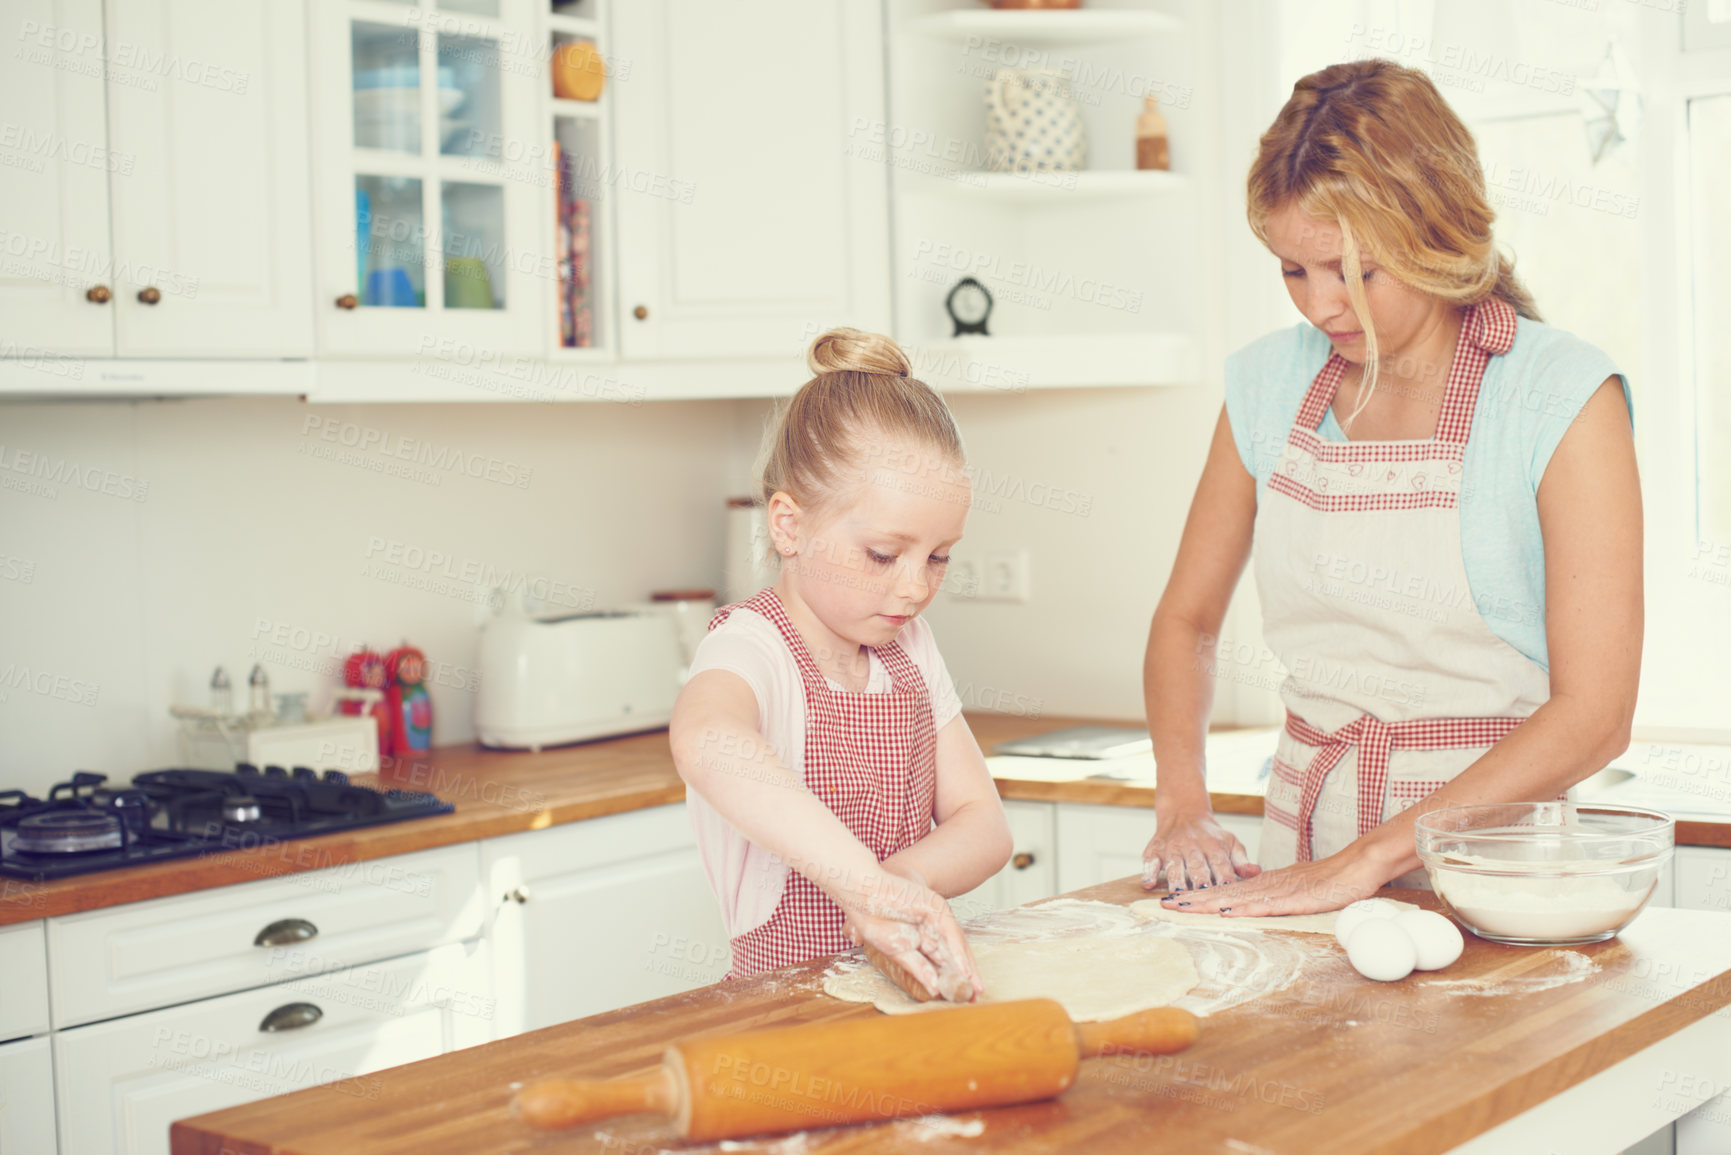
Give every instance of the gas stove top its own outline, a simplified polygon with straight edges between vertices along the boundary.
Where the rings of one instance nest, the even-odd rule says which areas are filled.
[[[306,767],[239,765],[233,773],[171,768],[137,775],[128,786],[109,786],[105,775],[81,772],[52,788],[46,801],[18,791],[0,791],[0,875],[39,881],[282,841],[450,812],[455,808],[429,793],[375,789],[351,784],[342,772],[328,769],[322,775]]]

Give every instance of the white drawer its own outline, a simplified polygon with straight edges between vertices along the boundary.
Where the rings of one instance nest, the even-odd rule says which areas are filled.
[[[63,1031],[53,1035],[60,1144],[71,1155],[167,1155],[173,1121],[326,1082],[363,1101],[380,1097],[382,1086],[370,1073],[491,1040],[493,1007],[483,943],[458,943],[403,958]],[[274,1011],[283,1030],[261,1029]]]
[[[42,921],[0,927],[0,987],[0,1042],[46,1032],[49,1028],[49,1010],[45,929]]]
[[[483,920],[477,846],[470,843],[49,919],[47,933],[54,1029],[282,981],[305,973],[309,955],[325,970],[387,958],[480,936]],[[258,943],[267,926],[313,933],[301,945]]]
[[[50,1041],[47,1037],[11,1042],[0,1046],[0,1155],[54,1155],[57,1149],[54,1109],[54,1076]]]

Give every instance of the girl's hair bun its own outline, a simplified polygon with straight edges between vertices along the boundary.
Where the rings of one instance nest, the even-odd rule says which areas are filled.
[[[814,340],[808,351],[808,366],[815,375],[851,372],[906,377],[911,376],[911,362],[897,343],[887,336],[851,328],[837,328],[826,331]]]

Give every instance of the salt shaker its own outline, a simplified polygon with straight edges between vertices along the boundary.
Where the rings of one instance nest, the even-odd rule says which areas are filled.
[[[260,664],[255,663],[249,675],[249,710],[250,714],[267,716],[273,714],[269,676]]]
[[[223,667],[217,666],[209,683],[211,709],[219,714],[226,715],[232,713],[233,705],[232,689],[230,679]]]

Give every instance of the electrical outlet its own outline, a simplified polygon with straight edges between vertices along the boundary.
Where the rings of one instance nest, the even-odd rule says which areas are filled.
[[[952,598],[969,599],[977,597],[980,591],[980,566],[974,558],[953,558],[947,569],[942,590]]]
[[[1018,602],[1029,601],[1031,581],[1029,550],[1018,549],[994,551],[985,556],[980,582],[978,597],[983,599]]]

